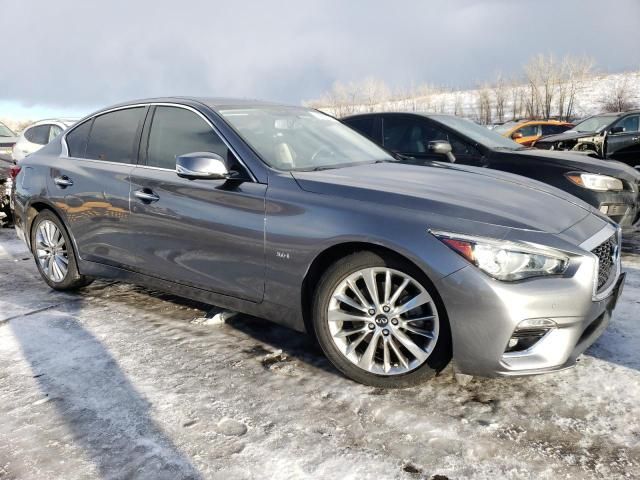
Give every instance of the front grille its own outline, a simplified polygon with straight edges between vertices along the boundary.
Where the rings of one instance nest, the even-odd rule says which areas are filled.
[[[598,283],[597,288],[599,292],[608,282],[611,276],[615,274],[616,270],[617,253],[618,249],[617,235],[614,235],[591,251],[598,257]]]

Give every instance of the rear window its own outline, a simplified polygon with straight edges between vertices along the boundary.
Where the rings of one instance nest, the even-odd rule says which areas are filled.
[[[116,111],[100,115],[95,118],[88,139],[85,158],[122,163],[132,163],[135,155],[134,150],[138,129],[143,118],[144,107],[136,107]]]
[[[24,133],[25,138],[30,142],[40,145],[46,145],[49,140],[49,133],[50,125],[39,125],[27,129]]]

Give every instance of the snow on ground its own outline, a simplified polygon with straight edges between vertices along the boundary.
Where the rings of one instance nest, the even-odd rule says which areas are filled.
[[[206,306],[163,294],[118,283],[96,282],[79,294],[54,293],[39,279],[33,260],[11,230],[0,230],[0,478],[5,479],[312,479],[330,478],[353,479],[549,479],[640,478],[640,254],[626,254],[627,286],[611,326],[574,369],[540,377],[509,379],[474,379],[464,387],[455,382],[450,368],[429,384],[405,390],[386,391],[354,384],[335,371],[306,336],[252,317],[238,316],[224,325],[211,325],[201,322]]]

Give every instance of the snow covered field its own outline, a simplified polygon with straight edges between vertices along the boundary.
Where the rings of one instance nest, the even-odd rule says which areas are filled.
[[[12,230],[0,230],[0,479],[271,479],[463,479],[640,478],[640,254],[626,254],[623,262],[628,275],[626,288],[611,326],[575,368],[548,376],[514,379],[474,379],[464,387],[455,382],[450,368],[431,383],[407,390],[385,391],[354,384],[335,372],[307,337],[254,318],[239,316],[222,326],[203,323],[206,306],[124,284],[97,282],[77,295],[55,293],[40,280],[32,259]]]

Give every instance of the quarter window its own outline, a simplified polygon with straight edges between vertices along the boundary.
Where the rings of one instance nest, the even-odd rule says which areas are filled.
[[[88,135],[90,130],[92,119],[89,119],[76,127],[66,135],[66,142],[68,149],[68,153],[70,157],[74,157],[81,158],[85,157],[86,148]]]
[[[26,130],[24,134],[25,138],[30,142],[40,145],[46,145],[49,140],[49,135],[50,125],[37,125]]]
[[[175,170],[177,156],[189,153],[200,152],[208,152],[217,154],[227,161],[227,168],[231,169],[234,158],[222,140],[203,119],[193,112],[179,107],[172,107],[158,106],[155,110],[149,135],[147,154],[147,165],[157,167]]]
[[[135,144],[138,128],[143,117],[144,107],[135,107],[107,113],[95,117],[89,136],[86,151],[86,158],[121,163],[133,163]]]

